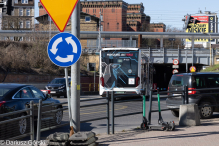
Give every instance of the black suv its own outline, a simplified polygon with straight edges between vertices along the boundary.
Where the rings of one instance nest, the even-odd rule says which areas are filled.
[[[184,73],[174,74],[171,78],[168,88],[169,91],[177,91],[183,90],[183,84],[184,86],[188,85],[188,90],[198,89],[207,88],[219,88],[219,73],[199,72],[195,73]],[[189,104],[193,103],[198,104],[198,106],[214,105],[219,104],[219,94],[207,94],[208,93],[214,93],[219,92],[218,90],[214,90],[208,89],[210,90],[196,91],[188,91],[188,102]],[[166,101],[167,107],[170,108],[177,108],[180,106],[179,105],[183,104],[182,97],[182,96],[176,96],[178,95],[183,93],[181,92],[174,92],[173,94],[169,93],[170,96],[175,96],[177,97],[168,97]],[[208,119],[206,118],[211,118],[213,112],[219,112],[219,107],[214,107],[209,106],[205,107],[201,107],[200,110],[200,114],[201,118]],[[179,110],[171,110],[173,115],[177,117],[179,116]],[[200,92],[201,93],[206,93],[206,94],[200,95]],[[195,94],[199,94],[199,95],[195,95]]]
[[[50,94],[53,96],[57,96],[57,98],[60,98],[60,96],[65,96],[63,97],[67,98],[66,87],[66,83],[65,78],[56,78],[54,79],[50,82],[45,87],[46,90],[50,90]],[[72,79],[68,78],[69,82],[70,85],[71,80]]]

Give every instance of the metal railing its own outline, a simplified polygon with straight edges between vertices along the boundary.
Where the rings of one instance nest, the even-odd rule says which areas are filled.
[[[40,142],[41,132],[57,128],[62,127],[70,124],[68,123],[70,122],[62,123],[64,124],[59,124],[55,123],[54,119],[55,120],[57,120],[55,116],[57,115],[55,113],[59,111],[62,111],[62,116],[61,121],[63,117],[63,112],[64,110],[68,110],[68,107],[64,107],[64,109],[62,105],[65,104],[69,103],[68,102],[56,103],[52,103],[48,105],[44,104],[42,104],[42,100],[39,100],[38,111],[37,128],[37,136],[36,140]],[[42,124],[42,115],[44,115],[45,114],[51,114],[51,117],[48,122],[49,124],[49,126],[47,126],[43,127]],[[51,110],[49,110],[42,112],[42,109],[46,108],[46,109],[48,108],[51,107]]]
[[[30,101],[30,108],[25,108],[27,109],[15,111],[3,114],[0,114],[0,119],[3,119],[0,122],[0,126],[2,126],[0,132],[0,140],[8,139],[9,140],[14,140],[23,138],[29,135],[32,142],[34,141],[34,110],[33,101]],[[22,134],[19,135],[19,129],[18,125],[19,125],[17,121],[24,119],[27,119],[29,118],[30,129],[31,130],[26,133]],[[22,115],[20,118],[14,115],[17,114]],[[26,122],[26,124],[28,124],[28,119]],[[12,115],[14,116],[10,117],[8,117]],[[29,115],[27,114],[29,111]],[[16,118],[11,118],[14,117]],[[15,136],[16,135],[17,135],[19,136]],[[8,128],[9,127],[11,128]],[[18,130],[15,130],[16,129]],[[12,136],[14,137],[11,137]]]

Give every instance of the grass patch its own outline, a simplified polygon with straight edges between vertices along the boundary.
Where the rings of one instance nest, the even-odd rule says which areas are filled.
[[[202,70],[199,72],[219,72],[219,64],[215,64],[217,65],[210,66],[205,69],[206,70]]]

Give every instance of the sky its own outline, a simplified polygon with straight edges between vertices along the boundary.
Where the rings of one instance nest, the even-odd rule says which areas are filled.
[[[126,2],[130,4],[139,4],[142,2],[145,9],[144,8],[144,13],[149,16],[151,17],[151,19],[150,23],[157,23],[161,22],[165,24],[166,26],[170,25],[171,27],[175,27],[179,29],[182,29],[184,22],[181,20],[185,17],[183,16],[189,14],[194,14],[199,13],[200,9],[204,14],[205,11],[209,11],[217,13],[219,16],[219,1],[217,0],[207,0],[209,1],[203,0],[133,0],[123,0]],[[39,16],[39,11],[38,4],[39,0],[35,0],[35,17]]]

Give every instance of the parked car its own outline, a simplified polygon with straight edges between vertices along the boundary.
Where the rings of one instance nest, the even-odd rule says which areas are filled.
[[[50,90],[51,97],[52,96],[57,96],[57,98],[60,98],[60,96],[65,96],[63,97],[67,98],[66,87],[66,83],[65,78],[56,78],[54,79],[50,82],[45,87],[46,90]],[[71,80],[72,79],[68,78],[70,84],[71,81]]]
[[[40,91],[40,90],[35,87],[30,85],[6,83],[0,83],[0,114],[26,109],[26,108],[30,107],[30,101],[34,101],[34,112],[35,122],[36,120],[38,115],[38,110],[37,106],[39,102],[40,98],[41,99],[43,104],[60,103],[60,101],[58,100],[52,99],[48,94],[46,95]],[[63,111],[58,111],[55,113],[43,114],[42,117],[42,121],[44,120],[48,120],[49,118],[55,122],[55,124],[60,124],[62,120],[63,115]],[[27,132],[27,126],[28,128],[30,123],[28,123],[26,118],[19,120],[17,125],[17,129],[20,134],[23,134]],[[22,112],[24,113],[14,115],[13,114],[13,118],[27,115],[30,112]],[[52,110],[50,105],[45,108],[42,108],[42,112],[50,110]],[[0,119],[0,121],[1,121],[12,118],[12,117],[5,117]],[[59,105],[55,107],[54,106],[55,109],[62,108],[62,107],[63,106]]]
[[[183,85],[187,85],[188,86],[188,90],[198,89],[202,89],[204,90],[199,91],[188,91],[188,103],[191,104],[198,104],[198,106],[207,106],[205,107],[201,107],[199,111],[200,113],[201,118],[208,119],[206,118],[211,118],[213,112],[219,112],[219,106],[215,107],[211,107],[210,105],[214,105],[219,104],[219,94],[206,94],[209,93],[219,92],[219,90],[213,90],[211,89],[205,90],[203,88],[219,88],[219,73],[199,72],[196,73],[180,73],[172,75],[171,79],[169,83],[168,90],[171,91],[183,90]],[[168,97],[166,100],[167,107],[171,109],[172,108],[177,108],[180,106],[179,105],[183,104],[182,97],[182,96],[176,96],[178,95],[182,93],[180,92],[174,92],[174,94],[169,93],[170,96],[175,96],[177,97]],[[177,117],[178,115],[179,117],[179,110],[171,110],[173,115]],[[201,93],[206,93],[201,95],[195,95]]]

